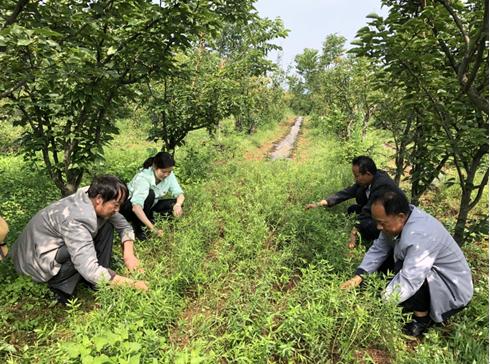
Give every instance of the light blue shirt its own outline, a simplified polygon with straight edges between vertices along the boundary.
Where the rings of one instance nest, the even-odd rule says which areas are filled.
[[[133,205],[138,203],[142,208],[151,188],[155,192],[155,198],[154,205],[168,193],[174,198],[184,193],[180,186],[176,177],[173,172],[163,180],[157,184],[152,166],[148,168],[143,169],[135,175],[128,185],[129,197]]]

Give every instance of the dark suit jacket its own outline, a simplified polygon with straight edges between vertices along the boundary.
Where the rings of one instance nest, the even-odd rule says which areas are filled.
[[[374,176],[370,191],[370,197],[367,199],[366,193],[367,187],[363,187],[357,184],[355,184],[331,195],[326,198],[328,202],[329,206],[333,206],[349,199],[354,198],[356,199],[357,204],[361,206],[361,213],[357,216],[361,224],[363,219],[371,219],[371,210],[370,210],[374,194],[378,191],[387,188],[395,189],[399,190],[394,182],[385,171],[378,170]]]

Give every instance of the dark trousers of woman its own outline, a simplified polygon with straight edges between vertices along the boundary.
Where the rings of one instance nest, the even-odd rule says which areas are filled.
[[[59,290],[69,295],[73,295],[74,292],[77,285],[82,279],[82,277],[75,268],[72,262],[66,246],[59,248],[55,257],[56,262],[61,263],[61,268],[57,275],[53,277],[47,282],[49,287]],[[113,226],[109,223],[105,223],[100,229],[94,240],[94,244],[99,264],[105,268],[109,268],[112,255],[113,241]]]
[[[144,202],[143,210],[148,219],[153,223],[154,221],[154,214],[157,213],[168,216],[172,216],[173,208],[176,202],[176,199],[166,199],[160,200],[154,205],[155,198],[155,194],[153,190],[150,190],[148,195]],[[143,224],[132,210],[133,206],[129,198],[123,205],[120,210],[120,213],[130,222],[133,227],[136,237],[140,240],[145,240],[145,235],[143,231]]]

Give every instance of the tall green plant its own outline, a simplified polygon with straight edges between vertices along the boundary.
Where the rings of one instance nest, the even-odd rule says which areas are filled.
[[[273,20],[256,17],[249,22],[228,24],[223,30],[216,42],[215,46],[222,59],[226,74],[232,85],[229,96],[231,111],[235,119],[235,126],[238,131],[245,131],[251,135],[263,121],[269,119],[272,114],[277,113],[277,105],[283,105],[282,99],[283,91],[281,86],[277,81],[278,67],[266,57],[271,50],[280,50],[281,47],[273,43],[274,39],[287,37],[288,32],[279,18]]]
[[[162,140],[164,149],[174,152],[177,146],[182,145],[188,133],[192,131],[205,128],[212,132],[218,125],[221,120],[230,114],[230,108],[227,103],[227,95],[230,88],[230,81],[226,78],[225,73],[218,57],[201,46],[189,53],[180,55],[178,72],[164,77],[162,81],[148,86],[150,99],[147,107],[152,119],[152,127],[148,138],[155,140]]]
[[[199,43],[193,50],[178,55],[178,68],[176,72],[166,75],[160,80],[150,85],[150,96],[149,111],[152,116],[153,126],[149,138],[163,141],[163,148],[172,151],[178,146],[183,144],[187,135],[191,131],[205,128],[212,134],[221,120],[231,115],[235,117],[237,129],[246,130],[250,133],[255,129],[262,119],[268,119],[282,97],[282,89],[266,76],[267,71],[275,69],[273,65],[266,57],[269,50],[279,48],[270,41],[286,34],[280,20],[273,21],[260,18],[252,12],[248,18],[236,23],[225,23],[219,34],[201,38]]]

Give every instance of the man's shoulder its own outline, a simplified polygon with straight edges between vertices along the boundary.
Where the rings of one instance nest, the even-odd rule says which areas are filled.
[[[81,188],[74,194],[64,198],[57,203],[53,204],[50,213],[53,214],[59,214],[59,219],[66,221],[79,221],[85,224],[93,225],[97,225],[97,218],[93,204],[87,193],[87,188]]]
[[[407,223],[410,223],[416,226],[429,224],[440,223],[437,219],[417,206],[411,205],[410,206],[411,212],[409,217]]]
[[[403,236],[413,241],[422,241],[433,244],[435,240],[438,241],[442,238],[451,238],[449,233],[439,220],[419,208],[412,206],[412,211],[408,220],[403,230]]]
[[[379,179],[390,180],[388,181],[393,181],[393,180],[390,175],[386,171],[382,170],[378,170],[375,175],[375,178]]]
[[[373,180],[373,184],[374,188],[384,186],[396,187],[396,184],[386,171],[380,170],[378,170],[375,175],[374,182]]]

